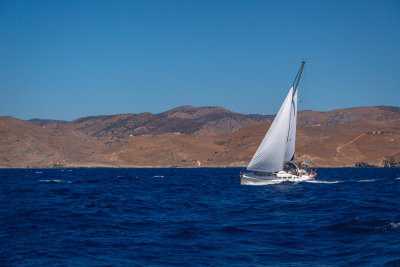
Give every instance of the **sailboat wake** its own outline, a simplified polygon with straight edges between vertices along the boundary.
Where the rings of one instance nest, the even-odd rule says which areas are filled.
[[[286,181],[275,179],[271,180],[259,179],[249,179],[241,178],[241,185],[270,185],[279,184]]]
[[[319,182],[323,183],[325,181],[319,181],[311,180],[308,176],[304,176],[298,177],[300,176],[294,176],[290,178],[286,177],[285,178],[273,176],[269,179],[261,178],[257,178],[245,175],[244,174],[241,178],[241,185],[270,185],[284,183],[291,182],[289,183],[309,182]]]
[[[315,180],[309,180],[304,182],[311,183],[326,184],[335,184],[344,182],[342,181],[331,181]]]
[[[242,176],[241,181],[241,185],[258,185],[256,186],[263,185],[273,185],[277,184],[290,182],[293,183],[298,183],[303,182],[319,184],[335,184],[344,182],[342,181],[327,181],[319,180],[301,179],[295,178],[297,179],[269,179],[271,180],[252,178],[243,178]]]

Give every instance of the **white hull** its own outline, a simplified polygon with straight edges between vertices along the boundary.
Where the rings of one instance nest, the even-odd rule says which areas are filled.
[[[253,172],[249,173],[246,173],[241,176],[241,184],[244,185],[262,185],[275,184],[283,182],[299,182],[313,180],[315,176],[311,176],[306,173],[305,173],[298,175],[293,174],[285,172],[286,171],[279,171],[279,172],[267,175],[261,174],[261,175]]]

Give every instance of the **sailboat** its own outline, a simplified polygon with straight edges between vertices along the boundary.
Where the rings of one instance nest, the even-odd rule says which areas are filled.
[[[286,181],[304,181],[312,179],[317,175],[311,171],[313,170],[308,170],[308,163],[304,162],[302,165],[300,161],[297,165],[294,161],[296,131],[297,111],[297,95],[299,82],[305,65],[305,61],[303,61],[290,90],[274,120],[264,138],[250,162],[245,173],[240,174],[242,184],[265,184]]]

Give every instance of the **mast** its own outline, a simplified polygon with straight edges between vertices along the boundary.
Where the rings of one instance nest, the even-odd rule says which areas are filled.
[[[294,91],[293,96],[297,91],[297,90],[299,83],[301,75],[305,65],[305,61],[302,61],[302,64],[300,69],[296,77],[294,83],[293,81],[293,85],[295,82],[296,84],[294,88]]]
[[[297,91],[301,76],[305,65],[305,61],[302,61],[301,67],[297,74],[292,86],[294,93],[293,91],[292,97],[291,110],[289,120],[289,125],[286,142],[285,159],[284,157],[285,161],[289,161],[293,160],[295,151],[296,128],[297,120]]]

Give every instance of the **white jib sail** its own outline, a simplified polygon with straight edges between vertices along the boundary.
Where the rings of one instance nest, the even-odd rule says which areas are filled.
[[[287,145],[285,153],[284,161],[289,161],[293,159],[295,150],[296,129],[297,115],[297,89],[293,96],[293,99],[291,105],[291,110],[289,128],[289,132],[287,141]]]
[[[292,106],[293,94],[293,86],[287,96],[273,122],[259,147],[248,166],[247,170],[251,171],[270,172],[278,171],[282,169],[286,154],[290,120]]]

